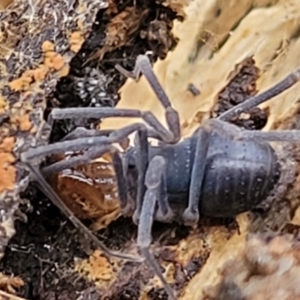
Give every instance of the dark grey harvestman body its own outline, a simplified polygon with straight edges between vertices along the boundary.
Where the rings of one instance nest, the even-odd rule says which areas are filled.
[[[267,132],[243,130],[226,122],[231,119],[284,91],[299,81],[300,69],[294,72],[270,89],[225,112],[216,119],[209,120],[199,127],[191,137],[180,142],[180,127],[178,113],[173,109],[169,100],[153,72],[147,56],[142,55],[137,58],[135,70],[131,73],[117,65],[118,71],[137,80],[140,72],[144,74],[166,111],[168,130],[163,127],[151,112],[110,108],[80,108],[52,109],[49,122],[59,119],[118,117],[140,117],[150,126],[137,123],[110,132],[90,130],[79,128],[66,137],[63,141],[51,145],[43,146],[24,152],[21,157],[22,161],[27,163],[42,188],[55,204],[59,206],[72,221],[83,230],[108,254],[131,260],[138,261],[138,259],[123,254],[110,251],[87,230],[63,204],[47,183],[41,173],[46,177],[51,173],[82,164],[111,151],[117,179],[121,207],[124,215],[132,215],[134,221],[138,226],[138,244],[142,253],[162,281],[170,298],[175,299],[172,289],[164,278],[157,263],[149,250],[153,220],[164,222],[178,221],[188,225],[197,225],[200,215],[215,217],[230,217],[251,209],[264,200],[274,187],[280,176],[280,166],[275,152],[268,142],[277,141],[296,142],[300,140],[300,131],[275,131]],[[86,151],[83,155],[53,164],[40,171],[31,164],[49,155],[76,150]],[[137,132],[136,145],[123,153],[119,153],[112,143],[121,141],[133,132]],[[150,136],[162,142],[160,146],[150,146],[148,142]]]

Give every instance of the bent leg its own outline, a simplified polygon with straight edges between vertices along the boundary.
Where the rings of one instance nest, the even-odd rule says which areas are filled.
[[[151,161],[148,168],[145,181],[147,189],[143,203],[141,211],[140,220],[138,228],[138,233],[137,242],[140,249],[142,253],[146,259],[148,263],[152,268],[155,273],[160,279],[170,298],[175,300],[174,291],[165,279],[160,269],[159,265],[152,254],[149,250],[149,247],[151,243],[151,235],[152,227],[154,219],[156,207],[157,202],[159,198],[161,189],[161,180],[163,172],[164,172],[165,164],[163,157],[159,156],[155,156]]]

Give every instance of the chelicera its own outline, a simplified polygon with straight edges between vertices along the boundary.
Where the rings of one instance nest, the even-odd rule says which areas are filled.
[[[31,149],[21,155],[21,159],[28,165],[42,189],[69,217],[76,226],[80,226],[107,254],[140,262],[141,258],[110,251],[85,228],[63,204],[43,177],[66,169],[82,165],[106,153],[111,154],[117,182],[121,213],[126,216],[132,216],[134,222],[138,227],[137,243],[142,255],[160,278],[170,298],[175,299],[173,290],[164,278],[158,264],[149,250],[153,221],[168,222],[176,221],[189,226],[197,225],[201,215],[212,217],[231,217],[254,208],[264,200],[276,186],[281,173],[277,155],[269,143],[273,141],[286,142],[296,142],[300,140],[300,130],[263,132],[258,130],[248,131],[228,123],[228,121],[279,94],[295,84],[300,79],[300,69],[293,72],[270,89],[245,101],[222,114],[217,118],[206,121],[188,138],[181,140],[180,123],[179,117],[157,79],[147,56],[139,55],[136,61],[135,69],[131,73],[117,65],[118,70],[125,75],[137,80],[141,72],[145,76],[164,108],[168,129],[161,124],[152,113],[136,110],[99,107],[93,108],[75,108],[53,109],[49,118],[50,125],[55,120],[83,118],[130,117],[143,119],[147,125],[140,123],[134,123],[118,130],[106,131],[78,128],[61,141],[56,143]],[[52,164],[41,170],[33,165],[47,156],[63,153],[68,151],[80,151],[82,154]],[[135,145],[122,153],[113,145],[122,141],[132,133],[136,133]],[[158,146],[151,146],[147,138],[154,138],[160,142]]]

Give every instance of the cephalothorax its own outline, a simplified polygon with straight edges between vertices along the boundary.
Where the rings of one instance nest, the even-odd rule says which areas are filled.
[[[280,176],[280,166],[276,155],[268,141],[296,142],[300,140],[300,130],[267,132],[243,130],[227,121],[271,98],[292,86],[300,79],[300,69],[292,73],[269,90],[249,99],[224,113],[217,118],[209,120],[200,126],[191,137],[180,142],[180,124],[178,114],[172,107],[168,98],[158,81],[146,56],[139,55],[134,70],[131,74],[120,66],[116,68],[125,75],[138,79],[140,72],[145,76],[165,109],[168,129],[164,128],[151,112],[143,112],[136,110],[109,108],[77,108],[53,109],[50,115],[50,124],[53,120],[81,118],[130,117],[143,119],[148,126],[141,123],[135,123],[120,129],[109,132],[79,128],[72,132],[61,142],[35,148],[23,153],[21,159],[27,163],[43,190],[69,217],[74,224],[81,227],[107,254],[136,261],[140,259],[123,254],[110,251],[95,238],[63,205],[43,177],[68,168],[84,164],[108,152],[111,153],[117,180],[119,198],[123,215],[133,215],[133,220],[138,226],[138,235],[137,242],[143,255],[162,281],[170,298],[174,299],[173,291],[162,275],[159,267],[149,249],[151,241],[151,232],[153,221],[170,222],[175,220],[188,225],[196,225],[201,215],[216,217],[231,217],[253,208],[264,200],[275,186]],[[82,151],[83,154],[68,160],[57,162],[40,170],[32,164],[52,154],[62,153],[67,151]],[[137,132],[136,145],[122,154],[112,144],[121,141],[133,132]],[[157,147],[151,146],[148,141],[149,136],[162,142]]]

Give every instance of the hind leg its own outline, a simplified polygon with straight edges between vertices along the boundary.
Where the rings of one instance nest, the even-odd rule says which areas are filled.
[[[264,102],[265,102],[288,89],[298,82],[300,79],[300,69],[297,70],[289,74],[283,79],[275,85],[267,90],[255,96],[251,97],[242,103],[228,110],[219,116],[217,120],[228,121],[237,117],[242,113],[247,111],[255,107]]]

